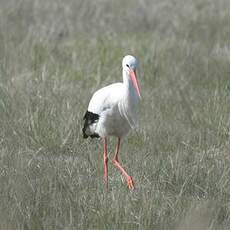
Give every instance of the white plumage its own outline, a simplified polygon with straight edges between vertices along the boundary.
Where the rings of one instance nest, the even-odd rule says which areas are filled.
[[[118,145],[120,144],[120,139],[124,137],[130,130],[136,127],[137,123],[137,114],[138,106],[140,99],[140,89],[137,81],[136,74],[137,62],[136,58],[130,55],[128,55],[123,58],[122,64],[123,82],[121,83],[115,83],[100,89],[94,93],[89,103],[88,110],[84,116],[85,122],[83,130],[84,137],[87,138],[88,136],[92,137],[102,137],[104,140],[104,156],[105,154],[105,147],[107,150],[107,143],[106,136],[114,136],[118,137]],[[119,147],[120,146],[116,146],[118,150],[116,156],[118,155]],[[127,172],[122,171],[123,175]]]

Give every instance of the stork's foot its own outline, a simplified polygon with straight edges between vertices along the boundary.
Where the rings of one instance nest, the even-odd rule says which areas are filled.
[[[130,190],[134,190],[135,189],[134,182],[131,176],[129,176],[127,180],[128,186],[128,187]]]

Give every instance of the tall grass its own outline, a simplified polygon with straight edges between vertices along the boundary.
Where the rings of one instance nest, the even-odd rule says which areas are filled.
[[[0,229],[199,229],[229,229],[230,221],[230,86],[230,6],[228,0],[213,1],[209,0],[184,1],[180,0],[112,1],[98,0],[94,1],[10,0],[0,2],[0,186]],[[133,54],[140,59],[139,79],[143,95],[141,107],[139,131],[131,134],[122,144],[121,160],[135,180],[137,189],[132,193],[128,190],[119,173],[109,163],[109,190],[104,189],[103,174],[102,148],[100,140],[83,140],[81,132],[82,118],[92,94],[95,90],[107,84],[121,80],[121,61],[123,56],[129,53]],[[115,141],[110,137],[110,158],[112,158]]]

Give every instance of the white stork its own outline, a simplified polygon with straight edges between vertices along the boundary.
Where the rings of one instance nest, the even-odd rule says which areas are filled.
[[[118,142],[116,148],[113,163],[121,172],[127,181],[129,189],[134,189],[134,182],[131,176],[126,171],[119,162],[118,156],[120,148],[121,139],[132,129],[136,127],[137,123],[137,109],[140,99],[140,88],[137,79],[136,70],[138,62],[136,58],[130,55],[128,55],[123,58],[122,64],[123,82],[115,83],[102,88],[95,92],[89,103],[88,109],[84,116],[85,123],[83,129],[83,137],[86,138],[89,136],[92,138],[97,137],[103,138],[104,146],[104,177],[107,189],[108,187],[108,161],[107,138],[109,136],[114,136],[118,138]]]

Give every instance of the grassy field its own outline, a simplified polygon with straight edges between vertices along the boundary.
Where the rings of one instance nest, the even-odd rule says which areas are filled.
[[[229,0],[187,0],[145,0],[111,0],[66,0],[0,0],[0,230],[23,229],[27,230],[48,229],[96,229],[215,230],[230,230],[230,28],[230,7]],[[140,60],[139,79],[143,96],[141,107],[139,130],[129,135],[122,145],[121,160],[134,179],[137,187],[135,191],[130,192],[120,174],[109,161],[109,188],[107,192],[103,183],[103,150],[100,140],[83,140],[81,131],[84,113],[93,92],[103,86],[121,80],[121,59],[126,54],[134,54]],[[110,159],[112,158],[115,145],[115,138],[110,138]]]

